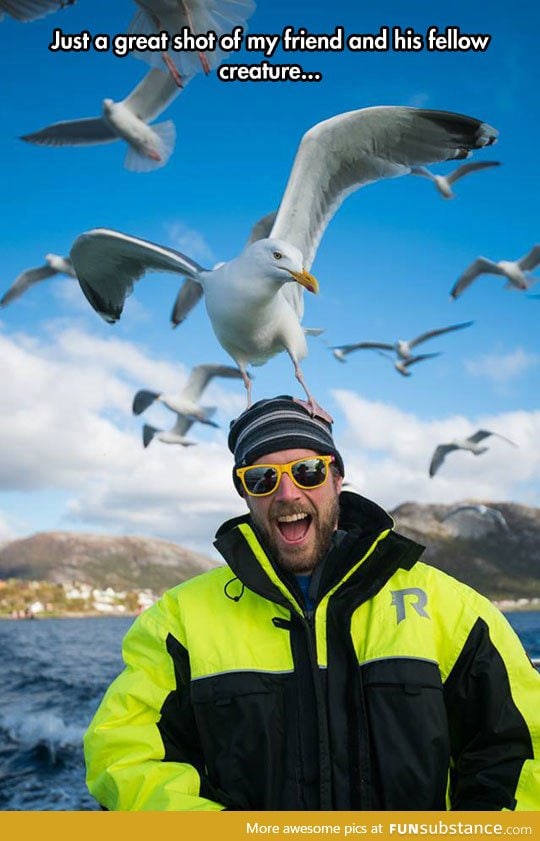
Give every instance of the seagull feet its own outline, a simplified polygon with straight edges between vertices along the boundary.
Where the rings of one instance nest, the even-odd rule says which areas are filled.
[[[308,410],[313,417],[318,417],[326,421],[331,424],[333,423],[333,419],[315,400],[306,386],[301,370],[297,362],[293,360],[295,368],[295,377],[301,385],[305,392],[308,399],[307,402],[295,398],[295,401]]]
[[[210,73],[211,69],[210,65],[208,61],[208,60],[203,52],[199,52],[198,54],[199,60],[203,69],[204,73],[207,75]]]

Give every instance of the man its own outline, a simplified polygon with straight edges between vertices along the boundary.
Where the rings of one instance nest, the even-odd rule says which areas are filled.
[[[393,531],[391,518],[371,500],[340,490],[345,467],[333,440],[330,422],[311,415],[301,402],[286,396],[257,402],[232,423],[228,441],[235,458],[234,481],[250,512],[222,525],[215,543],[227,564],[175,587],[135,622],[124,641],[125,670],[110,687],[85,737],[89,789],[105,808],[161,810],[465,810],[540,809],[540,679],[506,620],[486,599],[449,576],[418,561],[423,548]]]

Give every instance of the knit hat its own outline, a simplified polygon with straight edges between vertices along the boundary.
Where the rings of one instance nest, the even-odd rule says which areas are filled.
[[[321,455],[328,454],[335,456],[335,465],[343,477],[344,473],[343,460],[333,441],[331,423],[318,416],[313,417],[303,403],[287,395],[282,395],[274,398],[260,400],[246,410],[236,419],[231,422],[228,443],[229,449],[234,455],[236,468],[254,463],[257,459],[268,453],[290,449],[310,449]],[[237,490],[240,486],[233,469],[233,477]]]

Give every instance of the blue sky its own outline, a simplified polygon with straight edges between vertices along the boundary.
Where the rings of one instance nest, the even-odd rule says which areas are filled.
[[[503,166],[458,181],[455,200],[443,201],[429,181],[411,176],[367,186],[347,199],[328,227],[312,268],[320,283],[320,295],[306,300],[305,325],[325,328],[323,338],[313,339],[302,370],[315,396],[332,414],[352,487],[390,508],[404,501],[445,502],[469,498],[538,504],[540,484],[539,337],[540,301],[506,289],[499,277],[483,276],[455,302],[448,297],[454,281],[476,256],[514,260],[540,241],[538,221],[538,10],[515,14],[506,4],[457,2],[435,14],[425,3],[381,3],[376,9],[339,0],[329,5],[299,0],[260,2],[248,25],[251,33],[278,33],[287,25],[330,34],[338,24],[350,33],[378,33],[381,26],[411,27],[421,35],[431,26],[459,26],[462,32],[491,34],[487,52],[275,53],[273,63],[295,62],[324,76],[319,83],[223,83],[214,74],[196,76],[160,119],[175,120],[177,145],[166,168],[137,175],[124,169],[125,145],[55,149],[30,146],[17,138],[58,120],[98,115],[103,98],[123,99],[145,74],[148,66],[134,57],[117,58],[111,53],[50,53],[47,48],[56,25],[68,33],[124,32],[136,8],[129,0],[80,0],[73,6],[28,25],[5,19],[0,25],[0,72],[3,80],[2,292],[24,268],[40,265],[46,252],[67,253],[77,234],[103,225],[181,249],[205,265],[237,255],[256,220],[278,206],[298,143],[311,125],[341,112],[374,105],[409,105],[462,112],[489,122],[501,132],[498,144],[475,157],[501,161]],[[0,312],[0,339],[5,367],[1,417],[4,456],[0,476],[0,540],[48,529],[163,535],[206,552],[220,520],[243,509],[230,487],[226,427],[245,404],[242,385],[223,381],[209,387],[205,402],[217,404],[221,430],[192,429],[200,444],[187,450],[154,442],[146,451],[141,447],[141,419],[131,415],[131,400],[137,388],[180,390],[190,368],[201,362],[227,362],[201,305],[177,331],[169,327],[169,315],[179,278],[154,274],[139,282],[120,322],[112,328],[98,318],[71,279],[45,282]],[[334,361],[326,345],[366,340],[391,341],[471,319],[472,328],[434,340],[421,349],[443,355],[416,366],[410,379],[401,378],[386,359],[366,350],[350,356],[346,366]],[[432,480],[426,470],[435,444],[489,428],[518,443],[518,450],[493,438],[484,457],[456,452]],[[300,393],[284,355],[255,370],[254,399],[276,393]],[[170,414],[153,406],[146,420],[162,427],[173,426]],[[241,52],[228,61],[258,63],[263,55]]]

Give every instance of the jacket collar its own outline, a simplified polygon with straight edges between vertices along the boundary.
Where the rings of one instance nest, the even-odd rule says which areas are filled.
[[[392,531],[394,523],[390,515],[374,502],[357,494],[343,490],[340,496],[340,514],[338,528],[346,532],[345,536],[327,555],[319,584],[319,592],[321,596],[337,585],[383,536],[388,548],[388,532],[393,549],[389,563],[388,552],[384,552],[386,569],[390,565],[390,573],[400,566],[411,567],[425,548]],[[270,600],[291,608],[291,602],[297,612],[302,613],[301,601],[286,574],[276,565],[248,513],[247,514],[227,521],[218,529],[214,544],[237,577],[245,586]],[[377,566],[372,553],[369,567],[376,571]]]

